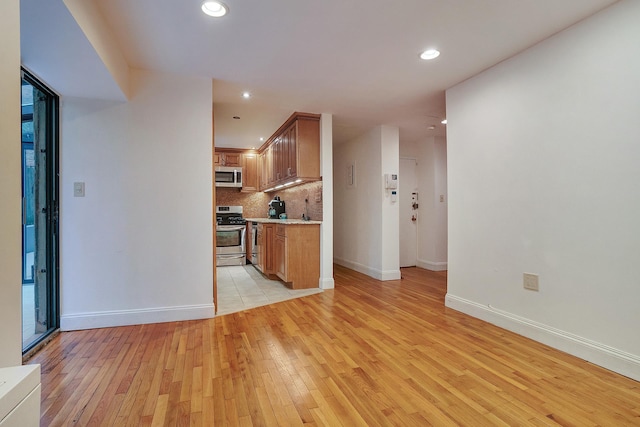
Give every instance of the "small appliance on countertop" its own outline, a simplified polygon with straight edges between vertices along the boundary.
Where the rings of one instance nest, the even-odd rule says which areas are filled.
[[[268,218],[276,219],[280,218],[280,215],[285,213],[285,202],[281,200],[279,196],[275,196],[273,200],[269,203]]]

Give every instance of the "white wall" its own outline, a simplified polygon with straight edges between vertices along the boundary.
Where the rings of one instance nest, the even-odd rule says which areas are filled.
[[[417,161],[418,155],[418,141],[400,141],[399,148],[399,154],[401,158],[415,158]]]
[[[640,2],[629,0],[617,4],[513,58],[447,91],[449,194],[449,267],[447,305],[506,327],[640,380],[640,306],[640,192],[637,187],[640,180],[640,59],[637,54],[640,37]],[[522,289],[522,272],[539,274],[539,293]]]
[[[116,36],[106,22],[98,7],[97,3],[80,0],[63,0],[70,13],[78,24],[105,66],[108,70],[111,76],[128,99],[132,94],[130,79],[131,71],[118,45]]]
[[[20,50],[19,9],[20,5],[18,0],[3,0],[0,4],[0,75],[0,259],[0,344],[0,367],[20,365],[22,345],[21,336],[21,205],[20,88]]]
[[[323,289],[331,289],[335,287],[333,272],[333,182],[333,140],[332,136],[333,122],[333,118],[331,114],[325,113],[321,115],[321,130],[320,134],[321,142],[321,174],[323,181],[323,221],[321,227],[321,276],[319,280],[319,287]]]
[[[431,136],[416,142],[400,142],[400,156],[405,157],[415,158],[417,162],[416,175],[417,179],[419,204],[417,229],[418,235],[417,266],[423,268],[435,271],[447,270],[447,207],[448,203],[447,184],[447,169],[446,138]],[[442,194],[443,202],[439,201]]]
[[[139,71],[132,72],[134,95],[129,103],[69,98],[62,100],[61,172],[61,325],[63,330],[210,317],[214,314],[213,301],[212,227],[211,122],[212,95],[211,80]],[[73,197],[73,184],[77,181],[86,182],[86,198]]]
[[[382,210],[381,237],[381,267],[382,273],[381,280],[395,280],[401,278],[400,272],[399,253],[399,216],[398,189],[395,190],[385,189],[384,178],[384,174],[399,174],[399,130],[396,126],[380,126],[381,150],[381,173],[379,178],[376,182],[381,182],[382,201],[381,210]],[[392,193],[396,192],[396,201],[392,201]]]
[[[435,247],[435,253],[432,270],[447,270],[448,241],[448,189],[447,166],[447,145],[446,138],[437,136],[434,140],[434,156],[435,192],[434,209],[436,213],[436,227],[433,234],[433,238]]]
[[[399,160],[398,135],[397,128],[386,126],[378,126],[355,140],[335,146],[333,159],[334,171],[333,197],[335,222],[334,227],[334,262],[348,267],[381,280],[390,280],[399,278],[398,225],[398,204],[392,204],[384,189],[383,173],[397,173]],[[351,164],[355,165],[355,185],[347,186],[347,166]]]

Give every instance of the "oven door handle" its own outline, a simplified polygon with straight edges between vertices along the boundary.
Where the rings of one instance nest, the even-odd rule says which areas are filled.
[[[220,259],[226,259],[224,260],[231,259],[236,259],[245,257],[244,253],[240,255],[217,255],[217,258]]]
[[[222,228],[219,226],[215,229],[218,231],[238,231],[246,229],[246,226],[242,225],[236,226],[230,226],[224,225],[226,226],[221,226],[226,228]]]

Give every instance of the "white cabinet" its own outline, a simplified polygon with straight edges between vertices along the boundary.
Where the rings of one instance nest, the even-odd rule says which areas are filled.
[[[16,367],[0,368],[0,427],[35,427],[39,426],[40,420],[40,365],[26,365]]]

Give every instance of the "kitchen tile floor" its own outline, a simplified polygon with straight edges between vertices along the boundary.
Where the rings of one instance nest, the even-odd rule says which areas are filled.
[[[251,265],[244,266],[225,266],[217,268],[218,300],[218,316],[232,313],[253,308],[322,292],[319,288],[296,290],[291,290],[279,281],[266,279]]]

